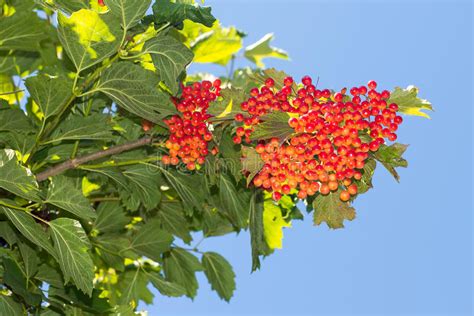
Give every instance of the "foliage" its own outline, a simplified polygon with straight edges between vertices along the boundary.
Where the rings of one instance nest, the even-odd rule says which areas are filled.
[[[235,128],[234,115],[241,113],[240,103],[247,99],[250,88],[261,86],[269,76],[281,83],[286,74],[273,69],[262,71],[264,58],[288,58],[287,53],[268,44],[274,38],[271,34],[243,49],[244,33],[234,27],[224,27],[212,14],[211,8],[186,0],[104,0],[0,0],[0,315],[134,315],[140,302],[150,304],[153,300],[151,285],[163,296],[195,298],[199,285],[195,274],[202,271],[220,298],[229,302],[236,288],[234,271],[226,259],[216,252],[202,252],[195,237],[203,239],[248,230],[251,238],[252,271],[261,267],[260,259],[282,246],[283,227],[291,227],[291,221],[304,217],[297,207],[298,199],[293,191],[276,203],[262,190],[251,185],[252,179],[264,165],[252,146],[235,146],[231,139]],[[223,88],[218,99],[209,106],[213,153],[194,171],[164,164],[161,159],[168,149],[165,144],[171,134],[163,120],[179,113],[174,103],[183,92],[183,83],[203,80],[203,74],[187,74],[190,62],[230,66],[240,52],[258,67],[238,69],[220,78]],[[332,228],[341,228],[344,220],[352,220],[355,216],[354,208],[333,193],[327,196],[317,195],[304,201],[310,212],[314,207],[314,224],[325,222]],[[395,143],[381,148],[371,156],[358,183],[360,194],[372,187],[371,179],[377,160],[399,180],[396,168],[408,165],[402,156],[407,146]],[[398,88],[392,93],[392,102],[398,103],[403,114],[427,116],[419,110],[431,110],[431,104],[417,97],[417,88],[410,87],[406,90]],[[263,116],[260,129],[252,135],[252,140],[276,136],[286,138],[291,132],[285,112]]]

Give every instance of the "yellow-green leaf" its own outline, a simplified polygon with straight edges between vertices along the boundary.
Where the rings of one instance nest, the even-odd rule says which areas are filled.
[[[398,87],[396,87],[389,98],[388,103],[397,103],[400,112],[408,115],[419,116],[427,118],[430,118],[430,116],[422,110],[430,111],[434,111],[432,105],[428,100],[419,98],[418,95],[419,90],[417,87],[410,85],[405,89]]]
[[[84,196],[89,196],[91,192],[98,190],[101,186],[95,183],[90,182],[87,177],[83,177],[82,182],[82,191]]]
[[[115,17],[110,14],[100,14],[92,10],[82,9],[73,13],[69,18],[59,12],[58,19],[59,24],[58,31],[59,38],[69,56],[75,65],[77,70],[81,71],[90,67],[116,52],[120,44],[120,38],[122,31]]]
[[[214,27],[212,31],[203,34],[197,38],[195,42],[191,46],[192,50],[195,56],[193,60],[194,62],[203,63],[214,63],[222,65],[226,65],[235,53],[236,54],[242,47],[242,38],[234,27],[225,28],[219,27]]]
[[[272,33],[268,33],[256,42],[246,47],[244,54],[245,57],[256,64],[258,67],[262,68],[266,67],[262,60],[265,58],[276,58],[288,60],[289,58],[288,53],[281,49],[274,47],[270,46],[270,42],[272,41],[274,36]]]
[[[9,104],[14,104],[17,100],[21,100],[24,94],[22,91],[17,92],[17,88],[13,83],[12,79],[8,76],[3,74],[0,74],[0,99],[6,100]]]
[[[282,247],[283,233],[283,227],[291,227],[291,222],[288,222],[283,218],[280,207],[270,198],[269,198],[264,201],[263,221],[264,233],[265,240],[269,248],[274,249],[276,248],[281,249]]]

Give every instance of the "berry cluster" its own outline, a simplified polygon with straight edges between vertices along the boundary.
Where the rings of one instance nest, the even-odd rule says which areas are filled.
[[[214,138],[208,128],[207,120],[212,116],[206,112],[210,103],[216,100],[220,92],[221,81],[217,79],[213,82],[208,81],[196,82],[189,86],[183,87],[182,94],[179,98],[172,99],[175,105],[180,114],[172,116],[171,118],[164,121],[168,126],[170,133],[169,139],[164,144],[169,151],[169,155],[162,156],[162,163],[167,164],[177,165],[180,161],[184,163],[189,170],[194,170],[196,166],[204,164],[205,159],[209,152],[208,147],[208,143]]]
[[[282,140],[276,138],[258,141],[255,148],[265,164],[253,180],[253,184],[272,192],[274,200],[279,200],[284,193],[297,192],[297,196],[302,199],[317,193],[325,195],[333,191],[341,190],[340,199],[347,202],[352,195],[357,194],[357,185],[352,181],[361,179],[362,175],[361,170],[364,166],[370,151],[377,151],[386,139],[393,142],[397,137],[396,132],[403,119],[397,115],[398,108],[397,104],[387,104],[391,92],[385,90],[378,93],[376,81],[370,81],[367,86],[352,87],[346,95],[346,88],[335,94],[328,89],[322,90],[317,89],[309,76],[305,76],[298,90],[291,77],[284,78],[282,89],[275,89],[275,81],[271,78],[267,79],[264,86],[259,89],[255,88],[251,90],[251,97],[240,105],[244,114],[236,114],[235,121],[244,123],[235,130],[234,143],[241,143],[243,137],[248,144],[254,129],[262,120],[261,116],[276,111],[286,112],[290,114],[289,125],[295,131],[290,138]]]

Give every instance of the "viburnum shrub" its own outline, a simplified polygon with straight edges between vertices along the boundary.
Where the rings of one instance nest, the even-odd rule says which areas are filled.
[[[362,180],[362,172],[370,152],[376,152],[386,140],[393,141],[397,139],[396,131],[404,119],[396,114],[399,108],[396,103],[387,103],[390,97],[390,92],[386,90],[376,92],[377,84],[374,80],[364,86],[350,88],[350,95],[346,95],[346,88],[336,94],[327,89],[319,90],[313,85],[311,77],[306,76],[302,78],[302,84],[296,91],[292,88],[294,82],[292,77],[284,77],[281,89],[275,89],[275,79],[269,77],[260,89],[254,88],[250,90],[251,97],[239,106],[246,114],[239,113],[235,115],[235,122],[243,122],[243,126],[236,127],[233,143],[240,144],[243,136],[246,143],[251,143],[250,135],[261,122],[260,117],[273,112],[284,112],[290,114],[289,125],[294,131],[288,138],[255,139],[255,150],[265,164],[252,181],[254,185],[273,193],[273,200],[281,200],[282,194],[287,195],[294,191],[301,200],[318,193],[326,195],[341,188],[340,197],[341,201],[348,201],[350,197],[357,194],[358,188],[354,181]]]
[[[140,303],[151,304],[155,295],[196,297],[198,285],[196,274],[202,271],[221,299],[230,300],[235,290],[235,275],[229,262],[205,243],[207,238],[249,231],[253,271],[260,268],[260,259],[282,247],[283,229],[311,214],[315,225],[326,223],[331,229],[342,228],[345,221],[355,219],[354,198],[372,188],[372,176],[377,166],[385,167],[398,181],[397,168],[408,166],[402,155],[408,146],[395,142],[403,114],[429,117],[423,110],[433,110],[429,102],[418,97],[418,89],[412,86],[387,90],[370,81],[367,85],[336,91],[320,88],[319,83],[305,75],[299,84],[284,72],[264,67],[265,58],[289,59],[287,53],[270,45],[272,33],[243,48],[244,33],[234,27],[223,26],[211,13],[211,9],[189,0],[9,0],[0,0],[0,315],[135,315]],[[211,63],[227,67],[226,74],[192,73],[190,63]],[[237,68],[240,56],[253,63],[254,67]]]

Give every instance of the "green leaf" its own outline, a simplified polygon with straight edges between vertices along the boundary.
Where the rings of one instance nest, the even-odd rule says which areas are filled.
[[[192,239],[186,218],[185,217],[182,204],[176,200],[169,201],[163,201],[160,205],[157,215],[157,217],[160,221],[163,228],[164,229],[174,235],[182,239],[185,243],[189,244],[192,240]]]
[[[52,178],[49,187],[47,197],[45,203],[51,204],[67,211],[83,219],[89,220],[97,216],[88,199],[82,194],[82,190],[76,187],[72,179],[61,175],[59,175]]]
[[[21,304],[16,302],[11,296],[7,296],[3,294],[0,294],[0,315],[24,315],[24,312]]]
[[[150,54],[153,62],[161,78],[170,89],[173,94],[177,93],[179,86],[179,79],[181,75],[185,70],[187,65],[193,60],[193,53],[182,43],[171,36],[167,35],[161,35],[160,35],[146,42],[142,53],[146,53]]]
[[[58,36],[66,52],[76,67],[78,73],[100,62],[117,51],[121,42],[122,31],[115,17],[110,14],[103,14],[99,15],[96,11],[83,9],[72,13],[70,17],[67,17],[61,13],[58,13]]]
[[[169,0],[156,0],[153,6],[154,19],[156,24],[161,24],[169,22],[170,24],[178,26],[178,27],[182,25],[183,21],[188,19],[206,26],[211,27],[216,19],[214,17],[211,13],[211,7],[202,7],[188,3],[178,2],[172,2]]]
[[[46,26],[45,21],[43,21],[38,17],[36,13],[29,11],[31,12],[17,12],[11,16],[7,17],[0,17],[0,50],[9,50],[16,49],[24,51],[36,51],[39,47],[39,42],[47,37]]]
[[[59,8],[60,9],[69,14],[71,14],[76,11],[78,11],[81,9],[89,9],[89,1],[85,0],[54,0],[54,2]]]
[[[24,93],[15,85],[12,77],[5,75],[0,73],[0,101],[1,103],[3,99],[4,100],[8,102],[8,104],[13,105],[23,98]]]
[[[50,287],[47,297],[57,301],[61,301],[67,304],[74,305],[75,307],[75,312],[71,314],[66,313],[66,315],[71,315],[75,316],[79,314],[84,315],[87,311],[87,315],[103,315],[108,313],[112,307],[108,302],[108,299],[104,297],[101,297],[102,290],[94,289],[91,296],[87,296],[79,290],[72,286]]]
[[[38,75],[33,77],[29,77],[26,81],[25,84],[30,94],[43,113],[45,118],[46,119],[59,113],[64,105],[71,96],[72,94],[72,82],[66,78],[60,77],[53,78],[45,75]]]
[[[87,235],[79,222],[75,220],[67,218],[59,218],[50,222],[50,231],[58,257],[58,261],[66,283],[72,280],[77,288],[90,296],[92,294],[94,274],[94,265],[88,252],[90,245]]]
[[[8,132],[0,134],[0,143],[4,143],[5,148],[12,149],[16,151],[17,159],[23,162],[29,157],[29,152],[33,146],[35,142],[36,137],[32,134],[25,135],[25,134],[11,132]]]
[[[161,193],[160,188],[161,182],[161,176],[156,173],[156,169],[153,169],[147,165],[139,164],[140,165],[135,165],[126,169],[123,174],[129,181],[128,190],[139,199],[146,209],[151,209],[157,206],[161,199]]]
[[[258,124],[255,128],[254,132],[250,136],[251,140],[259,140],[273,138],[278,138],[283,141],[295,132],[289,125],[288,122],[290,118],[288,114],[284,112],[272,112],[268,114],[261,117],[262,123]]]
[[[97,217],[94,223],[95,229],[102,233],[117,232],[123,230],[130,220],[126,215],[123,208],[119,202],[113,201],[109,201],[105,202],[101,202],[97,209]]]
[[[230,223],[228,219],[224,217],[223,212],[218,211],[215,207],[208,206],[203,209],[202,215],[203,229],[202,227],[204,237],[218,236],[222,236],[230,233],[235,231],[234,226]]]
[[[151,304],[153,300],[153,295],[147,288],[148,279],[145,274],[145,273],[138,269],[134,271],[132,270],[126,272],[121,275],[120,284],[122,288],[121,291],[122,295],[118,301],[119,304],[137,306],[139,300],[143,300],[146,304]]]
[[[249,211],[248,206],[242,198],[243,196],[238,193],[236,185],[227,175],[221,173],[219,184],[219,199],[222,206],[222,211],[227,214],[231,221],[235,226],[240,228],[247,226],[248,213]]]
[[[138,232],[131,241],[130,248],[134,250],[141,255],[146,256],[151,259],[157,261],[161,260],[161,254],[169,249],[173,239],[172,235],[167,232],[162,230],[160,226],[160,222],[155,219],[148,222],[140,228]]]
[[[151,3],[151,0],[105,0],[105,3],[112,13],[116,16],[121,19],[121,25],[125,32],[138,23],[142,19],[145,14]]]
[[[246,92],[239,88],[232,87],[228,87],[221,90],[220,95],[217,101],[212,104],[208,109],[208,113],[215,116],[210,120],[215,121],[222,120],[226,119],[233,120],[236,113],[245,113],[240,109],[240,104],[245,101],[246,97]]]
[[[265,58],[276,58],[289,60],[288,53],[281,49],[270,46],[270,42],[272,41],[274,36],[273,33],[268,33],[256,42],[246,47],[244,54],[246,58],[257,65],[258,67],[262,68],[266,67],[262,61]]]
[[[176,191],[185,203],[189,204],[190,208],[194,207],[198,209],[202,208],[204,194],[202,190],[202,185],[201,180],[199,175],[184,175],[173,169],[164,168],[160,165],[156,165],[162,172],[170,184]]]
[[[227,128],[220,139],[219,146],[219,152],[223,158],[217,161],[221,166],[222,169],[228,171],[233,175],[237,182],[243,177],[242,171],[241,154],[240,147],[233,142],[232,139],[231,128]]]
[[[217,292],[220,298],[228,302],[231,298],[236,287],[235,282],[235,274],[231,266],[226,259],[217,253],[213,252],[205,252],[202,257],[202,265],[204,269],[204,272],[213,290]]]
[[[167,95],[157,89],[158,82],[156,76],[151,72],[146,70],[139,66],[129,62],[120,62],[107,69],[103,74],[100,82],[95,89],[105,94],[126,110],[140,117],[156,123],[160,123],[162,118],[176,113],[176,109]]]
[[[186,294],[186,292],[185,288],[178,284],[166,281],[158,272],[152,272],[150,273],[146,273],[147,277],[148,277],[155,288],[163,295],[171,297],[178,297],[182,296]]]
[[[214,63],[225,66],[242,47],[242,39],[241,34],[233,27],[228,28],[218,27],[211,30],[211,31],[203,34],[196,39],[192,44],[191,48],[194,54],[194,58],[193,61],[199,63]]]
[[[402,156],[408,147],[408,145],[401,144],[395,143],[389,146],[384,145],[380,146],[379,150],[373,154],[374,158],[382,164],[394,177],[397,181],[401,180],[395,168],[398,167],[407,167],[408,163]]]
[[[283,71],[276,70],[275,68],[271,68],[267,69],[253,72],[249,77],[259,85],[264,85],[266,80],[270,78],[274,79],[275,83],[274,88],[280,90],[284,87],[284,78],[290,76]],[[296,93],[297,89],[298,89],[296,84],[295,81],[291,87],[293,92]]]
[[[19,210],[15,210],[1,206],[0,205],[0,209],[20,232],[20,233],[34,244],[39,246],[47,251],[51,255],[55,258],[57,258],[56,252],[53,248],[47,234],[41,226],[34,221],[32,217],[25,212]]]
[[[130,243],[129,239],[124,237],[122,233],[118,234],[103,234],[99,236],[95,239],[94,244],[98,245],[98,250],[100,253],[101,259],[107,267],[110,267],[118,271],[125,271],[124,258],[135,258],[138,256],[129,247]]]
[[[256,152],[255,148],[246,146],[242,146],[242,170],[248,172],[247,180],[247,186],[249,186],[254,177],[258,174],[265,164],[260,155]]]
[[[11,246],[17,242],[18,240],[17,234],[11,223],[10,223],[6,221],[1,221],[0,224],[0,237],[2,238]],[[0,208],[1,211],[3,209],[1,208]]]
[[[103,169],[97,169],[87,168],[87,166],[83,166],[82,169],[87,171],[94,172],[101,174],[111,179],[122,188],[127,189],[128,187],[128,183],[125,177],[118,169],[111,168]]]
[[[251,242],[252,256],[252,272],[260,268],[260,261],[259,256],[265,253],[265,246],[266,246],[264,234],[263,217],[263,198],[261,192],[255,190],[252,195],[250,203],[249,222],[249,229]]]
[[[51,286],[58,287],[56,288],[60,288],[62,287],[64,283],[63,279],[59,270],[54,268],[47,264],[43,264],[39,266],[38,272],[35,277],[35,279],[37,279],[47,283]]]
[[[29,283],[26,277],[25,272],[16,261],[8,257],[4,257],[2,260],[3,265],[5,270],[2,281],[6,284],[11,288],[13,292],[19,295],[24,298],[25,302],[30,305],[39,305],[41,302],[41,297],[38,293],[36,289],[28,289]]]
[[[40,57],[39,53],[35,52],[15,51],[0,51],[0,73],[3,73],[9,76],[19,75],[23,77],[34,71],[39,65],[40,61]]]
[[[44,144],[70,140],[108,140],[112,139],[112,126],[110,123],[110,118],[107,114],[99,113],[95,113],[85,117],[78,114],[72,114],[65,120],[60,123],[48,141],[44,142]]]
[[[386,103],[397,103],[400,112],[408,115],[421,116],[427,118],[431,118],[422,110],[433,111],[432,104],[428,100],[422,99],[418,97],[418,88],[414,86],[409,86],[405,89],[397,87],[392,91],[389,99]]]
[[[343,220],[353,220],[356,214],[354,208],[350,206],[349,202],[344,202],[340,200],[340,190],[331,193],[325,196],[320,194],[317,196],[313,202],[314,214],[314,225],[319,225],[325,221],[329,228],[336,229],[344,227]]]
[[[198,283],[195,274],[196,271],[201,271],[202,267],[199,261],[195,256],[180,248],[172,248],[169,252],[164,255],[163,262],[163,268],[166,279],[170,282],[178,284],[185,288],[187,296],[191,298],[195,297],[198,289]]]
[[[2,107],[0,110],[0,131],[14,132],[24,134],[32,131],[33,129],[32,123],[26,115],[24,111],[8,107]]]
[[[25,276],[27,280],[29,280],[35,275],[38,270],[39,259],[38,255],[33,247],[31,247],[28,243],[24,242],[20,242],[22,243],[19,243],[19,248],[23,261],[25,270]]]
[[[359,181],[355,181],[358,188],[358,194],[361,194],[367,192],[370,188],[374,187],[372,185],[372,177],[376,167],[376,163],[374,159],[366,159],[364,167],[361,171],[362,173],[362,177]]]
[[[14,150],[9,149],[0,150],[0,188],[2,188],[17,195],[29,200],[40,201],[38,185],[35,178],[32,174],[30,170],[20,165],[17,161]]]
[[[268,198],[264,200],[263,221],[264,235],[266,243],[271,250],[276,248],[280,249],[282,248],[283,232],[283,227],[291,227],[291,222],[287,222],[283,217],[281,208],[272,198]]]

